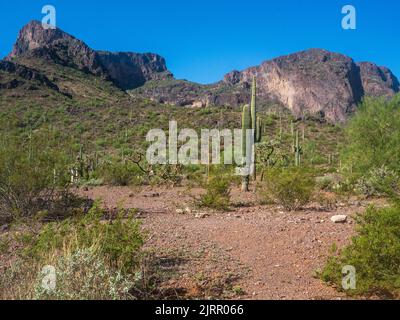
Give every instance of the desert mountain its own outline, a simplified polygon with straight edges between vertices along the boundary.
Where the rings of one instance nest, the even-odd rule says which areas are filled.
[[[208,86],[202,86],[183,81],[152,83],[144,86],[134,91],[162,102],[167,102],[173,104],[199,106],[221,105],[226,106],[235,106],[248,103],[250,88],[253,76],[257,76],[259,99],[261,103],[277,103],[290,110],[294,115],[301,117],[312,115],[317,115],[332,122],[341,122],[345,120],[349,113],[353,112],[364,96],[392,96],[400,90],[399,82],[389,69],[367,62],[357,63],[347,56],[319,49],[312,49],[266,61],[258,66],[241,71],[233,71],[227,74],[221,82]]]
[[[90,48],[83,42],[57,28],[45,30],[40,22],[36,21],[32,21],[22,28],[12,51],[6,59],[11,61],[15,59],[24,58],[28,57],[48,60],[64,66],[68,66],[113,81],[117,86],[124,90],[131,89],[141,86],[147,81],[172,77],[172,75],[168,72],[164,58],[152,53],[143,54],[133,53],[114,53],[103,51],[96,51]]]
[[[44,30],[40,22],[32,21],[21,30],[12,51],[0,65],[0,72],[7,73],[8,77],[0,76],[0,90],[17,87],[25,81],[35,80],[35,85],[43,85],[70,95],[79,94],[79,89],[70,85],[73,79],[64,82],[54,67],[50,72],[43,67],[46,63],[71,68],[100,79],[112,82],[114,86],[128,92],[131,96],[149,98],[156,102],[181,106],[199,107],[216,106],[238,106],[248,102],[251,81],[253,76],[257,77],[258,90],[260,103],[266,105],[273,103],[288,109],[296,116],[300,117],[316,115],[331,122],[343,122],[364,96],[392,96],[400,90],[399,81],[388,68],[378,66],[368,62],[356,63],[351,58],[341,54],[319,49],[312,49],[266,61],[260,65],[241,71],[233,71],[227,74],[222,81],[211,85],[202,85],[183,80],[176,80],[167,68],[165,59],[154,53],[141,54],[120,52],[116,53],[94,50],[81,41],[59,29],[51,30]]]

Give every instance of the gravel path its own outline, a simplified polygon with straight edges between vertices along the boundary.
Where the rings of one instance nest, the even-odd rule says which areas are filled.
[[[277,206],[259,206],[253,193],[244,195],[237,190],[233,190],[232,199],[242,204],[229,213],[216,213],[187,210],[192,207],[193,197],[201,193],[199,189],[189,190],[182,188],[147,188],[143,189],[96,187],[82,193],[93,199],[101,198],[108,207],[112,208],[120,206],[139,209],[144,228],[149,232],[146,248],[155,250],[166,257],[174,253],[180,253],[185,259],[174,262],[174,276],[165,285],[183,289],[188,297],[196,296],[199,282],[208,283],[208,288],[218,289],[226,284],[228,274],[242,299],[340,299],[345,297],[315,278],[315,272],[323,266],[330,248],[334,242],[339,248],[347,243],[354,231],[353,215],[363,210],[359,205],[349,206],[344,205],[331,211],[324,211],[319,208],[310,208],[297,212],[288,212]],[[343,224],[335,224],[329,219],[336,214],[344,214],[349,216],[348,222]],[[213,295],[213,291],[206,294]]]

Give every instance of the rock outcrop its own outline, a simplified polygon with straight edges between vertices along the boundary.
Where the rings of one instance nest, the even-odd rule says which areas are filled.
[[[12,51],[6,59],[11,60],[23,57],[37,58],[50,60],[58,64],[75,68],[85,72],[111,80],[119,87],[124,90],[133,89],[142,85],[150,80],[162,79],[174,77],[167,69],[165,59],[158,55],[150,53],[143,54],[133,53],[114,53],[103,51],[96,51],[92,49],[83,42],[59,29],[44,29],[39,21],[32,21],[22,28]]]
[[[15,78],[7,82],[2,83],[1,78],[2,78],[0,73],[0,88],[5,89],[13,89],[23,84],[24,84],[24,80],[29,81],[35,81],[41,85],[43,85],[49,88],[54,90],[59,91],[58,86],[51,81],[44,75],[38,71],[19,64],[8,61],[0,61],[0,72],[4,72],[10,74]]]
[[[184,106],[238,106],[250,101],[250,88],[253,76],[257,77],[259,101],[263,103],[276,103],[288,108],[296,117],[317,116],[332,122],[342,122],[346,120],[349,114],[353,112],[364,96],[385,96],[390,97],[399,92],[399,82],[390,70],[384,67],[378,67],[371,63],[355,63],[350,57],[320,49],[311,49],[266,61],[258,66],[241,71],[233,71],[225,75],[224,79],[216,84],[207,86],[195,85],[187,81],[171,82],[169,86],[163,84],[153,84],[149,87],[140,88],[137,92],[158,101]]]
[[[267,61],[258,66],[239,72],[235,71],[225,76],[224,83],[229,86],[249,86],[253,76],[257,77],[260,98],[277,100],[289,109],[296,116],[314,115],[318,114],[332,121],[344,121],[348,113],[354,110],[356,106],[361,100],[364,94],[359,68],[352,59],[343,55],[318,49],[312,49]]]
[[[96,75],[106,75],[106,71],[101,64],[98,56],[96,52],[90,48],[83,42],[66,33],[59,29],[44,29],[39,21],[32,21],[22,28],[12,51],[6,59],[10,60],[22,57],[28,57],[46,59],[62,65],[69,66]]]
[[[368,62],[357,63],[360,69],[362,82],[365,95],[368,96],[391,96],[395,93],[400,92],[400,85],[398,79],[394,75],[388,68],[384,67],[380,67],[372,63]]]
[[[143,85],[147,82],[153,80],[160,80],[173,78],[173,74],[168,71],[166,64],[165,59],[157,54],[149,53],[142,54],[126,52],[121,52],[115,53],[103,51],[99,51],[98,54],[101,63],[107,71],[108,74],[117,86],[124,90],[134,89]]]
[[[141,54],[126,52],[115,53],[104,51],[95,51],[81,41],[58,29],[45,31],[40,22],[32,21],[21,30],[17,41],[7,60],[19,62],[20,57],[49,60],[58,64],[75,68],[111,81],[120,89],[128,91],[133,95],[140,95],[158,102],[192,107],[219,106],[237,106],[249,102],[250,87],[253,76],[257,77],[259,100],[262,104],[277,103],[288,109],[296,116],[300,117],[317,115],[331,122],[345,122],[347,115],[354,111],[364,96],[381,96],[390,97],[400,91],[399,81],[389,69],[367,62],[356,63],[350,57],[320,49],[312,49],[280,57],[264,62],[260,65],[241,71],[233,71],[227,74],[222,81],[211,85],[202,85],[183,80],[175,80],[172,74],[167,68],[165,59],[156,54],[150,53]],[[16,86],[17,81],[6,86]]]

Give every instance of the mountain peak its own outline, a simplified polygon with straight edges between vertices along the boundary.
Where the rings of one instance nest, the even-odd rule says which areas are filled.
[[[56,41],[63,39],[74,40],[75,38],[61,30],[57,28],[55,29],[44,29],[41,22],[36,20],[32,20],[21,29],[18,36],[17,40],[11,52],[8,56],[8,58],[14,58],[22,56],[33,50],[44,47],[52,45]]]
[[[44,29],[42,25],[39,21],[34,20],[25,25],[21,30],[12,51],[6,59],[11,60],[23,57],[35,58],[49,60],[58,64],[78,69],[85,72],[104,77],[112,81],[120,88],[124,90],[134,89],[150,80],[155,80],[169,78],[174,76],[167,70],[165,59],[157,54],[149,53],[143,54],[127,52],[122,52],[114,53],[103,51],[96,51],[92,49],[82,41],[72,36],[58,28],[54,29]]]
[[[75,68],[96,75],[106,76],[106,72],[102,66],[97,56],[96,52],[87,46],[83,41],[79,40],[58,28],[54,29],[45,29],[39,21],[33,20],[23,27],[19,33],[17,40],[13,47],[13,49],[6,59],[10,60],[22,57],[38,58],[52,61],[58,64]]]
[[[392,96],[400,90],[399,81],[389,69],[367,62],[356,63],[353,59],[345,55],[318,48],[313,48],[268,60],[259,65],[240,71],[233,71],[225,76],[224,80],[208,87],[184,81],[157,82],[157,80],[173,79],[172,73],[168,71],[164,57],[153,53],[144,53],[95,51],[80,40],[59,29],[44,29],[40,21],[31,21],[22,28],[12,51],[7,59],[22,64],[28,59],[44,60],[99,76],[111,81],[122,90],[140,89],[130,94],[137,94],[156,100],[184,106],[230,106],[241,105],[249,101],[250,86],[255,75],[257,78],[259,101],[266,104],[276,103],[288,109],[296,116],[318,115],[332,122],[345,121],[349,113],[353,112],[364,96]],[[148,86],[144,85],[149,81],[156,81]]]

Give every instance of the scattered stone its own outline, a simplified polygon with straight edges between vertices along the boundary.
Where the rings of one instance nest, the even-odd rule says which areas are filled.
[[[144,197],[149,198],[153,198],[160,197],[160,194],[155,192],[151,192],[153,193],[148,193],[143,195]]]
[[[196,217],[194,218],[203,219],[207,217],[209,217],[209,214],[205,213],[198,213],[194,216]]]
[[[185,210],[186,213],[191,214],[192,212],[192,210],[188,207],[186,207]]]
[[[347,220],[347,216],[345,215],[336,215],[332,217],[331,216],[331,221],[335,223],[345,223]]]
[[[186,212],[182,209],[176,209],[176,213],[179,214],[183,214]]]

